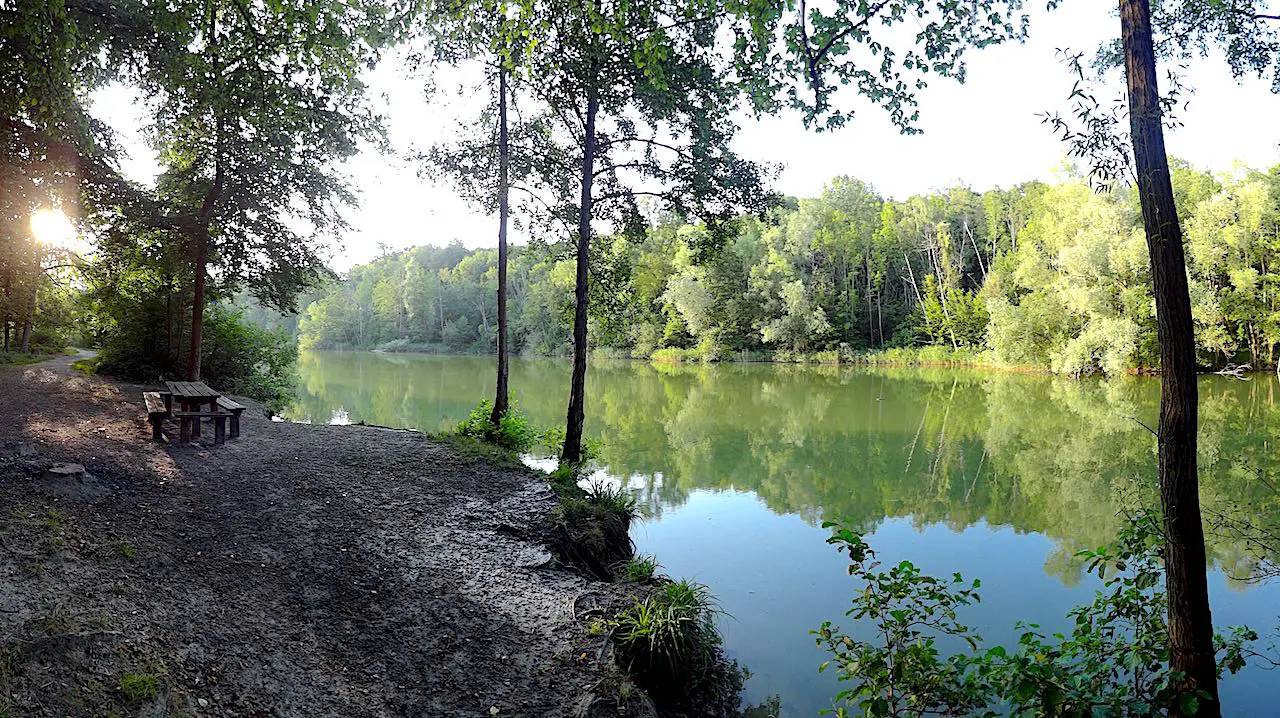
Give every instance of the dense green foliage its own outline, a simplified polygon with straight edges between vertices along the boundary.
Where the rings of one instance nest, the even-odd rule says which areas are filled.
[[[226,393],[251,397],[274,409],[281,409],[291,396],[296,378],[297,349],[293,338],[285,334],[268,330],[246,320],[241,312],[215,305],[206,312],[203,379]],[[181,315],[168,326],[155,320],[146,310],[137,312],[138,305],[131,304],[119,309],[107,305],[95,316],[100,358],[96,371],[115,376],[154,383],[170,375],[171,356],[181,350],[185,333],[189,326]]]
[[[500,417],[497,426],[491,422],[492,410],[492,403],[484,399],[454,431],[459,435],[481,440],[508,450],[519,453],[528,451],[541,439],[541,435],[532,426],[525,415],[513,404]]]
[[[1170,669],[1161,555],[1164,543],[1157,520],[1142,513],[1122,530],[1114,548],[1083,552],[1089,570],[1103,580],[1093,602],[1073,609],[1071,634],[1045,635],[1034,622],[1018,624],[1022,635],[1017,647],[982,647],[981,637],[961,621],[964,608],[980,600],[980,581],[966,582],[958,573],[944,580],[923,573],[908,560],[884,570],[860,534],[835,524],[830,543],[849,556],[849,574],[861,583],[847,615],[857,621],[868,621],[876,626],[871,640],[856,639],[827,622],[814,632],[817,641],[833,658],[821,668],[832,667],[849,686],[835,697],[835,713],[840,716],[859,714],[870,717],[939,715],[958,716],[1136,716],[1192,715],[1201,697],[1176,690],[1177,678]],[[1216,640],[1219,672],[1241,670],[1257,634],[1242,627]]]
[[[978,193],[963,187],[901,201],[885,200],[864,182],[839,177],[818,198],[795,201],[760,220],[745,219],[720,253],[699,252],[708,242],[705,228],[666,221],[650,228],[641,240],[598,239],[591,337],[597,349],[660,360],[752,358],[844,360],[867,350],[938,346],[972,362],[1034,366],[1065,374],[1117,373],[1158,363],[1150,275],[1135,199],[1130,192],[1095,193],[1080,179]],[[1247,170],[1216,177],[1176,162],[1174,180],[1187,225],[1189,266],[1201,362],[1210,368],[1243,363],[1259,368],[1275,365],[1280,330],[1280,169],[1265,173]],[[319,348],[383,348],[485,353],[493,351],[494,251],[419,247],[356,268],[307,308],[299,328],[305,345]],[[535,247],[513,252],[510,295],[513,350],[531,355],[564,355],[569,351],[573,264]]]

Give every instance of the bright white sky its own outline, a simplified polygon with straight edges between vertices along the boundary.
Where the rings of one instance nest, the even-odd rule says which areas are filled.
[[[995,47],[970,54],[968,80],[964,86],[937,77],[920,99],[923,135],[902,136],[890,125],[884,112],[846,91],[839,101],[859,114],[839,132],[808,132],[794,113],[758,120],[745,117],[735,149],[746,158],[785,165],[774,188],[790,196],[815,196],[836,175],[850,175],[871,183],[887,196],[900,198],[961,182],[979,191],[1033,179],[1052,179],[1062,167],[1066,148],[1041,120],[1042,112],[1069,112],[1067,98],[1074,78],[1060,61],[1056,48],[1069,48],[1091,56],[1101,42],[1119,35],[1114,3],[1097,0],[1068,0],[1056,12],[1034,11],[1027,44]],[[378,256],[380,243],[395,248],[460,240],[469,248],[496,245],[496,220],[471,210],[449,187],[418,178],[416,165],[403,159],[409,152],[450,138],[459,118],[476,106],[476,98],[453,92],[467,75],[439,79],[441,90],[433,104],[425,101],[420,80],[412,78],[392,57],[367,78],[372,90],[382,96],[395,156],[366,151],[349,162],[348,172],[361,193],[361,207],[350,214],[351,234],[335,239],[332,265],[341,270]],[[1237,160],[1262,170],[1280,161],[1280,97],[1272,94],[1268,83],[1250,77],[1238,84],[1219,57],[1194,62],[1184,80],[1194,91],[1189,106],[1179,114],[1184,126],[1166,135],[1169,152],[1202,168],[1228,171]],[[130,155],[122,170],[144,183],[153,181],[158,168],[138,129],[146,124],[144,112],[128,89],[114,86],[95,97],[99,114],[119,132]]]

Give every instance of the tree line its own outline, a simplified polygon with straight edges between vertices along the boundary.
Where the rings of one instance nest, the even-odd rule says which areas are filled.
[[[589,323],[589,343],[597,352],[638,358],[719,360],[723,359],[846,360],[858,352],[931,346],[956,351],[954,358],[1039,368],[1070,375],[1100,372],[1115,374],[1158,366],[1154,305],[1136,198],[1131,190],[1094,192],[1082,178],[979,192],[960,186],[899,201],[884,198],[868,183],[840,176],[818,198],[785,201],[763,218],[742,218],[721,251],[705,256],[696,250],[707,241],[705,227],[669,219],[650,226],[639,240],[605,236],[593,248],[592,292],[599,297]],[[1275,367],[1280,325],[1280,166],[1265,172],[1244,168],[1216,176],[1174,160],[1173,184],[1187,240],[1188,270],[1200,366]],[[444,247],[424,246],[389,254],[352,270],[303,309],[297,328],[304,347],[492,353],[497,344],[497,252],[491,249],[467,250],[456,243]],[[569,356],[571,347],[572,261],[544,246],[514,248],[508,275],[510,348],[531,356]]]

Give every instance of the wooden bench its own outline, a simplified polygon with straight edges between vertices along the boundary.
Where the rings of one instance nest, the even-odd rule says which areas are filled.
[[[165,418],[170,414],[160,393],[154,392],[143,392],[143,397],[148,416],[148,420],[152,428],[152,438],[156,441],[161,441],[163,437],[162,432],[162,425]]]
[[[192,439],[193,427],[198,427],[200,419],[208,417],[213,421],[215,430],[215,445],[220,445],[226,442],[226,421],[233,415],[223,411],[175,411],[171,414],[180,421],[180,442],[187,443]],[[198,428],[193,432],[198,436]]]
[[[239,437],[240,433],[240,415],[247,407],[236,402],[225,396],[220,396],[217,400],[217,407],[222,410],[230,413],[230,438],[235,439]]]

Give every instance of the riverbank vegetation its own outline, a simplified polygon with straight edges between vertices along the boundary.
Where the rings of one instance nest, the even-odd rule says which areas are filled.
[[[598,238],[590,342],[598,353],[666,361],[754,360],[1016,366],[1076,375],[1098,372],[1117,374],[1158,365],[1151,280],[1136,197],[1132,191],[1093,192],[1083,178],[1069,177],[1053,184],[1030,182],[1009,190],[976,191],[963,186],[899,201],[884,198],[867,182],[837,177],[818,198],[788,200],[762,219],[742,218],[720,253],[700,253],[708,238],[705,228],[668,219],[648,229],[640,240]],[[1185,228],[1199,363],[1209,368],[1244,365],[1259,369],[1275,366],[1280,333],[1280,168],[1213,175],[1175,161],[1173,180]],[[304,347],[490,354],[496,347],[496,252],[452,245],[411,248],[354,268],[303,310],[297,329]],[[565,356],[571,351],[572,261],[538,246],[512,249],[508,296],[511,350],[529,356]]]
[[[1210,696],[1179,690],[1180,677],[1169,667],[1167,597],[1163,589],[1163,539],[1157,517],[1137,512],[1121,532],[1113,548],[1082,552],[1082,557],[1102,584],[1093,601],[1071,610],[1071,633],[1047,635],[1036,622],[1019,621],[1020,640],[1017,646],[985,645],[976,630],[964,622],[966,609],[981,600],[981,580],[966,580],[958,573],[946,578],[931,577],[907,560],[885,568],[861,534],[832,522],[829,542],[848,557],[850,575],[861,585],[846,615],[873,624],[872,638],[849,635],[828,621],[813,632],[819,645],[832,657],[821,669],[833,669],[848,686],[834,698],[835,714],[883,718],[891,716],[948,715],[1078,716],[1089,715],[1139,716],[1194,715]],[[1244,626],[1214,636],[1216,670],[1219,676],[1240,671],[1250,659],[1275,663],[1253,650],[1259,634]]]

